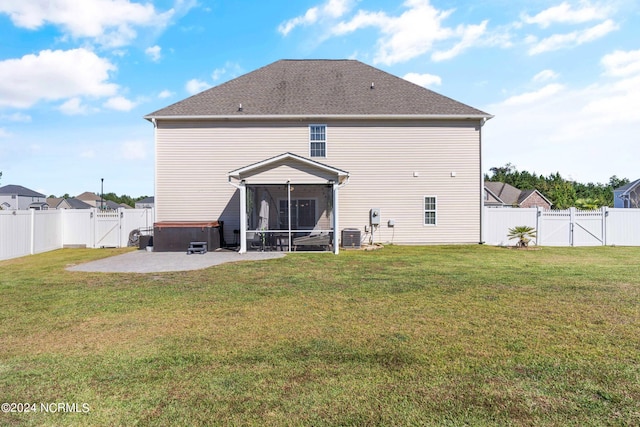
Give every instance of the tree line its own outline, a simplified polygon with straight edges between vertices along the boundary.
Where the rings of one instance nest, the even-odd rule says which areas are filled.
[[[504,166],[490,168],[490,174],[485,174],[485,181],[507,183],[521,190],[527,190],[536,189],[552,202],[554,209],[566,209],[570,207],[575,207],[586,210],[597,209],[603,206],[613,207],[613,190],[630,182],[628,178],[619,178],[615,175],[610,178],[608,184],[596,183],[580,183],[563,178],[559,172],[545,176],[525,171],[518,171],[514,165],[508,163]]]

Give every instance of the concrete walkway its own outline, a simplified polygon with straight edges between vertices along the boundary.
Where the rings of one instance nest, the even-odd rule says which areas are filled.
[[[249,252],[241,255],[234,251],[223,250],[211,252],[204,254],[194,254],[188,255],[184,252],[149,252],[142,250],[135,251],[66,268],[70,271],[118,273],[148,273],[195,270],[206,268],[224,263],[244,261],[254,261],[278,258],[285,256],[284,252]]]

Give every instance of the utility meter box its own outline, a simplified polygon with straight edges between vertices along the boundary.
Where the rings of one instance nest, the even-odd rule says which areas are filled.
[[[373,225],[379,225],[380,223],[380,209],[378,208],[372,208],[370,211],[370,224]]]

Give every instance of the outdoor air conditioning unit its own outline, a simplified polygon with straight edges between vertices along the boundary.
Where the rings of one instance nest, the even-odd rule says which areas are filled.
[[[359,229],[349,228],[342,230],[342,237],[341,241],[342,243],[342,247],[347,249],[351,248],[355,249],[360,248],[361,244],[361,233]]]

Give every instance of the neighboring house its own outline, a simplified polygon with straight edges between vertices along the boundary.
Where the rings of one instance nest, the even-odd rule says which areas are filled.
[[[614,208],[640,208],[640,179],[636,180],[616,189],[613,190],[614,194]]]
[[[85,192],[75,197],[87,204],[93,207],[112,210],[117,209],[120,207],[117,203],[104,199],[94,193],[90,192]]]
[[[92,206],[76,198],[47,198],[47,203],[51,209],[88,209],[92,207]]]
[[[84,192],[75,197],[77,199],[83,201],[83,202],[88,204],[92,207],[99,207],[101,202],[101,197],[91,192]]]
[[[541,193],[537,190],[520,190],[515,187],[505,183],[499,182],[485,182],[484,196],[485,198],[484,205],[488,207],[517,207],[522,208],[539,207],[545,209],[551,209],[552,203]]]
[[[154,198],[152,195],[151,197],[147,197],[142,199],[135,202],[135,208],[138,209],[144,209],[153,208],[154,206]]]
[[[45,195],[19,185],[7,185],[0,188],[0,207],[4,210],[24,210],[29,209],[44,210],[48,209]]]
[[[168,226],[172,223],[224,221],[224,241],[232,242],[239,235],[241,253],[250,248],[257,239],[287,249],[324,241],[313,236],[328,236],[336,254],[343,229],[357,229],[362,240],[370,239],[373,229],[373,241],[403,244],[476,243],[481,241],[482,205],[481,128],[491,115],[451,99],[355,60],[281,60],[145,116],[155,126],[155,203],[157,224]]]

